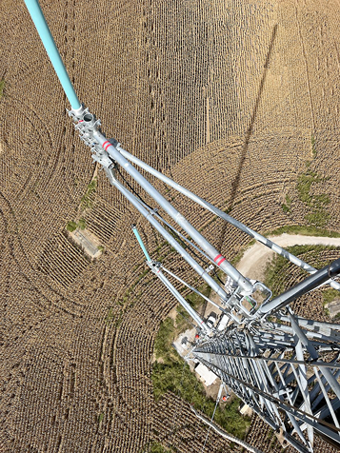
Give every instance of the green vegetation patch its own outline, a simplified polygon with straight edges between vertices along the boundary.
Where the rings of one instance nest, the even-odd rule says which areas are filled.
[[[113,307],[110,307],[107,315],[105,319],[106,324],[109,325],[112,321],[114,317],[114,314]]]
[[[311,209],[311,212],[306,215],[305,218],[309,225],[318,227],[322,227],[326,224],[330,217],[330,214],[326,211],[326,207],[330,202],[330,197],[326,194],[313,195],[311,192],[312,185],[324,182],[330,178],[324,178],[317,174],[317,172],[310,169],[310,162],[308,162],[307,171],[301,174],[298,179],[297,188],[299,199]],[[316,156],[315,143],[315,138],[314,141],[312,139],[312,144],[313,156]]]
[[[279,228],[273,231],[268,232],[264,233],[264,236],[278,236],[284,233],[291,234],[299,234],[309,236],[331,237],[333,238],[340,237],[340,233],[332,231],[326,229],[318,228],[314,226],[287,225]]]
[[[156,337],[154,345],[154,348],[156,359],[162,358],[165,363],[170,363],[179,361],[180,357],[172,346],[174,340],[176,335],[176,329],[173,320],[170,318],[166,318],[161,324],[160,328]]]
[[[84,230],[86,227],[86,222],[84,218],[80,219],[78,223],[77,223],[73,221],[68,222],[67,226],[66,224],[66,229],[71,232],[75,231],[78,227],[82,230]]]
[[[81,202],[81,206],[83,210],[88,208],[92,208],[93,207],[93,203],[91,199],[91,195],[96,192],[97,188],[97,176],[93,178],[93,179],[87,187],[87,189],[85,195],[82,197]]]
[[[323,304],[324,306],[335,300],[340,298],[340,292],[333,288],[328,288],[330,289],[326,289],[323,293]]]
[[[172,344],[177,333],[177,330],[172,319],[167,318],[161,325],[155,341],[155,355],[157,360],[154,364],[151,377],[152,379],[155,399],[158,400],[168,391],[180,396],[187,402],[194,405],[197,409],[202,411],[209,418],[211,417],[215,406],[215,401],[206,396],[204,387],[202,383],[198,381],[195,375],[173,347]],[[240,439],[244,439],[247,431],[250,425],[250,419],[241,415],[238,410],[240,401],[236,397],[223,409],[218,405],[215,415],[214,421],[227,431]]]
[[[80,219],[78,223],[78,227],[82,230],[84,230],[86,227],[86,223],[85,219],[81,218],[83,219]]]
[[[290,213],[291,209],[291,204],[292,200],[290,198],[288,194],[287,194],[285,198],[286,203],[284,203],[282,204],[282,208],[285,213]]]
[[[6,83],[4,79],[1,79],[0,82],[0,99],[4,94],[4,92]]]
[[[330,197],[326,194],[312,194],[312,186],[322,183],[328,180],[330,178],[321,176],[314,170],[312,170],[314,160],[317,156],[316,140],[313,134],[311,136],[311,149],[312,161],[307,161],[306,166],[307,170],[303,173],[299,175],[297,183],[297,189],[299,198],[311,211],[304,217],[310,226],[322,227],[326,224],[330,217],[330,215],[326,209],[330,202]],[[287,203],[282,205],[283,211],[287,213],[291,210],[289,204]]]
[[[71,221],[67,224],[66,228],[68,231],[73,232],[77,227],[77,223],[73,221]]]
[[[154,441],[141,451],[144,451],[142,452],[155,453],[173,453],[174,451],[170,446],[170,449],[163,447],[161,443]]]
[[[300,200],[306,204],[311,207],[313,206],[313,197],[310,193],[310,191],[312,184],[322,182],[324,179],[317,175],[317,173],[311,170],[307,170],[307,171],[299,176],[298,181],[297,188]]]

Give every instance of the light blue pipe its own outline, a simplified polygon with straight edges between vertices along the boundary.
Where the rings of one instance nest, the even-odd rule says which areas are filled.
[[[56,72],[62,86],[73,110],[78,110],[81,106],[62,60],[50,31],[40,7],[38,0],[24,0],[33,21],[45,48]]]
[[[135,225],[134,227],[133,225],[132,229],[139,243],[139,244],[143,251],[148,262],[152,261],[151,260],[151,259],[140,236],[138,231]]]

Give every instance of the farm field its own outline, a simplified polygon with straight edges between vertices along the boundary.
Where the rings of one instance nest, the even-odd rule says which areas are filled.
[[[165,259],[166,266],[193,284],[194,275],[116,190],[92,163],[89,150],[80,140],[65,109],[70,107],[22,1],[0,0],[1,20],[0,41],[0,452],[54,453],[93,452],[148,452],[158,443],[179,453],[206,452],[242,451],[240,446],[234,446],[200,423],[180,394],[167,393],[156,402],[151,377],[155,337],[161,324],[177,303],[144,266],[143,256],[130,227],[135,222],[153,259]],[[106,136],[116,138],[127,150],[262,234],[286,226],[298,225],[340,233],[339,95],[340,43],[340,2],[336,0],[209,0],[99,0],[94,6],[83,0],[39,0],[80,100],[101,120]],[[248,237],[157,182],[156,187],[230,260],[248,243]],[[69,238],[65,227],[71,222],[81,222],[102,248],[102,255],[92,262]],[[246,441],[266,453],[282,451],[280,445],[265,423],[254,415]],[[320,290],[315,296],[298,300],[293,308],[302,315],[312,312],[316,319],[325,320]],[[316,437],[316,453],[337,451]],[[340,257],[337,249],[322,253],[324,261]],[[291,272],[284,284],[290,286],[302,276]]]

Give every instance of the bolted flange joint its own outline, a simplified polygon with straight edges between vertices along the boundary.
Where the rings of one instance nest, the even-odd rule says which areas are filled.
[[[152,272],[156,274],[160,272],[161,268],[161,263],[154,260],[152,260],[148,262],[147,263],[150,268]]]
[[[91,148],[92,156],[93,161],[101,164],[104,168],[109,169],[115,167],[115,162],[99,143],[94,134],[99,132],[102,135],[104,135],[100,130],[101,120],[96,118],[94,114],[90,113],[89,109],[82,104],[78,110],[69,110],[68,113],[74,122],[75,129],[79,132],[80,138],[85,144]],[[114,138],[109,141],[113,141],[115,145],[120,145]]]

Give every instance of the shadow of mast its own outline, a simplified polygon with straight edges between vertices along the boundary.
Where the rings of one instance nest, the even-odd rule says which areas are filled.
[[[272,34],[269,47],[265,61],[263,74],[261,79],[255,104],[245,138],[245,141],[242,149],[241,156],[236,176],[232,183],[231,200],[229,210],[233,209],[235,197],[240,183],[241,175],[244,163],[247,155],[250,139],[253,132],[254,123],[255,123],[257,115],[260,102],[262,96],[267,74],[270,60],[276,37],[278,24],[276,24],[273,28]],[[221,249],[224,241],[228,223],[224,221],[223,227],[221,232],[220,241],[218,245],[218,249]]]

